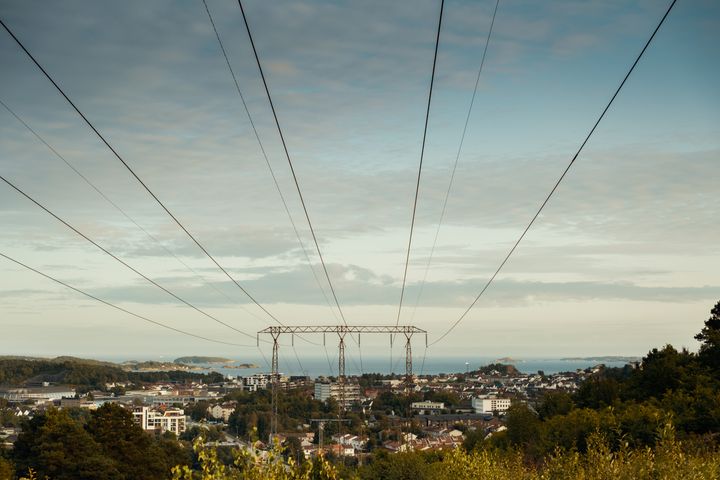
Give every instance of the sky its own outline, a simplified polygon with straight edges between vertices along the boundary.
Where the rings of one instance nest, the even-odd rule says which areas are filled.
[[[493,284],[457,328],[426,352],[432,356],[500,356],[639,355],[666,343],[697,350],[694,338],[720,296],[720,88],[720,4],[709,0],[680,0],[556,193]],[[237,2],[230,0],[207,1],[269,161],[298,232],[296,236],[224,60],[202,1],[50,2],[2,0],[1,17],[90,120],[165,205],[254,298],[286,325],[340,324],[272,117]],[[432,260],[428,261],[496,2],[448,0],[445,5],[404,305],[399,322],[425,329],[432,343],[463,313],[505,256],[584,139],[667,8],[667,1],[501,0],[447,208]],[[205,257],[74,112],[4,30],[0,34],[0,99],[56,150],[52,152],[6,110],[0,107],[0,173],[89,237],[161,285],[248,336],[226,328],[174,299],[103,253],[5,185],[0,185],[0,252],[96,296],[163,324],[244,347],[215,344],[167,330],[95,302],[0,257],[0,354],[147,357],[206,354],[256,358],[255,333],[275,322],[256,306]],[[438,1],[391,2],[246,1],[246,11],[302,192],[340,305],[349,324],[394,324],[398,309],[440,5]],[[388,355],[390,341],[384,336],[362,338],[362,355]],[[298,355],[322,355],[322,347],[295,341]],[[413,342],[414,353],[425,353],[423,337]],[[101,192],[105,199],[68,166],[68,162]],[[352,343],[348,354],[357,358],[360,350]]]

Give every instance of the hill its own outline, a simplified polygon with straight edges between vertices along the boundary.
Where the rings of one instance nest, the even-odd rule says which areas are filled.
[[[519,370],[514,366],[509,364],[497,363],[493,363],[488,365],[480,367],[476,370],[469,372],[469,374],[474,375],[507,376],[517,376],[521,374]]]
[[[160,381],[183,382],[190,380],[199,381],[210,383],[221,381],[223,376],[217,373],[202,373],[190,372],[178,365],[179,369],[175,371],[129,371],[119,365],[103,362],[87,361],[83,359],[74,359],[70,357],[59,357],[59,359],[46,359],[10,358],[0,358],[0,385],[21,385],[31,383],[47,382],[68,384],[76,387],[79,391],[96,389],[104,391],[106,383],[119,382],[131,382],[137,384],[156,382]]]

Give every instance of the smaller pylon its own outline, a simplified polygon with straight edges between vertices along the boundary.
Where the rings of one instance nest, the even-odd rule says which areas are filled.
[[[279,333],[272,333],[273,343],[272,361],[271,386],[271,404],[272,412],[271,417],[270,442],[271,444],[277,432],[278,422],[278,401],[279,379],[279,364],[278,360],[279,342],[278,344]]]
[[[406,366],[406,389],[407,393],[410,393],[412,382],[413,384],[413,377],[412,352],[411,341],[412,333],[405,332],[406,342],[405,346]]]

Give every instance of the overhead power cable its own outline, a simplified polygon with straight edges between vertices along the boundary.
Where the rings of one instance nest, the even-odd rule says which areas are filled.
[[[674,6],[677,0],[673,0],[669,6],[630,68],[622,80],[602,112],[599,116],[576,152],[530,221],[514,244],[480,292],[459,318],[438,338],[429,344],[429,346],[435,345],[442,340],[451,332],[456,328],[459,323],[463,320],[489,287],[507,262],[536,220],[555,192],[564,178],[579,156],[583,149],[611,106],[652,41],[663,24]]]
[[[142,315],[133,312],[95,296],[47,274],[40,271],[22,262],[0,252],[0,256],[39,275],[70,289],[87,297],[111,307],[115,309],[145,321],[169,330],[185,335],[199,339],[215,343],[241,347],[252,347],[255,345],[250,345],[238,344],[210,338],[199,335],[179,329],[151,319]]]
[[[412,215],[405,262],[400,298],[396,321],[396,325],[399,324],[403,303],[408,270],[409,260],[412,243],[416,214],[423,163],[428,127],[430,111],[437,60],[437,59],[444,7],[444,0],[441,1],[439,17],[436,36],[431,76],[425,117],[419,165],[412,211]]]
[[[429,270],[434,254],[439,236],[439,234],[446,212],[449,198],[452,188],[467,131],[469,122],[476,97],[480,80],[492,34],[496,16],[500,0],[496,0],[496,2],[481,59],[472,96],[467,113],[462,133],[447,189],[444,198],[440,216],[436,229],[433,242],[430,253],[428,258],[416,301],[413,311],[413,319],[415,314],[426,283]]]
[[[279,121],[269,88],[252,35],[244,8],[241,0],[237,0],[241,11],[246,29],[257,65],[273,116],[292,175],[305,217],[309,226],[313,241],[336,306],[345,325],[348,325],[341,307],[318,242],[299,183],[289,152]]]
[[[81,111],[49,74],[5,23],[1,18],[0,23],[3,27],[18,45],[82,119],[112,153],[123,165],[149,194],[210,260],[258,307],[277,323],[283,326],[283,323],[278,319],[265,307],[261,304],[243,287],[231,276],[228,272],[189,231],[155,194],[122,157]]]
[[[327,304],[330,308],[335,318],[339,320],[322,285],[313,265],[306,247],[301,237],[293,218],[284,195],[282,191],[263,144],[239,84],[238,80],[230,62],[228,55],[214,21],[213,17],[207,4],[206,0],[203,1],[204,6],[216,37],[222,54],[235,86],[237,92],[254,134],[274,184],[299,244],[314,278]]]
[[[51,145],[21,117],[4,102],[0,98],[0,104],[20,123],[58,158],[63,162],[89,186],[113,207],[167,253],[196,276],[200,280],[229,301],[235,303],[235,301],[228,295],[206,279],[199,273],[168,248],[158,239],[143,227],[121,207],[111,199],[99,188]],[[258,315],[239,304],[238,306],[256,319],[262,320]]]
[[[57,215],[41,203],[32,197],[2,175],[0,173],[0,179],[27,199],[50,215],[69,229],[124,266],[147,281],[182,303],[214,321],[234,331],[250,338],[257,337],[238,329],[208,313],[156,282],[96,242],[76,228],[68,222]]]

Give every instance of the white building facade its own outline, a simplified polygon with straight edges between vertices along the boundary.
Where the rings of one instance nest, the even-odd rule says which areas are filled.
[[[186,430],[186,417],[183,409],[168,409],[164,411],[160,411],[154,410],[149,407],[137,407],[133,412],[133,417],[136,423],[140,425],[144,430],[165,432],[169,431],[174,433],[178,436]]]
[[[511,404],[511,399],[507,398],[487,397],[479,397],[475,398],[472,398],[472,406],[476,413],[480,414],[482,413],[505,412],[508,410]]]
[[[344,388],[345,398],[345,402],[344,407],[348,407],[360,401],[360,390],[359,385],[350,383],[342,385],[334,382],[315,382],[314,389],[314,396],[316,400],[325,401],[329,398],[333,398],[339,401],[341,396],[342,389]]]

